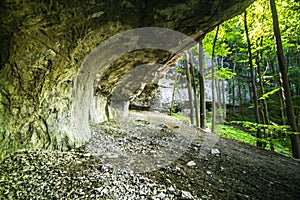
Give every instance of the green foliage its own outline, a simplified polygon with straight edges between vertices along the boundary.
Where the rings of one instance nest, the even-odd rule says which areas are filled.
[[[257,138],[253,136],[248,133],[232,127],[231,126],[223,125],[217,125],[216,131],[219,135],[223,137],[232,139],[236,140],[253,145],[253,146],[256,144]]]
[[[215,52],[215,56],[225,57],[230,54],[232,53],[231,50],[231,48],[227,45],[226,40],[227,31],[226,31],[225,27],[221,25],[219,29],[218,35],[218,39],[216,42]],[[207,34],[203,41],[203,45],[204,47],[205,53],[211,57],[212,53],[213,45],[212,40],[213,42],[216,32],[215,30]]]
[[[248,121],[254,121],[253,108],[253,99],[249,94],[251,90],[247,44],[244,31],[244,16],[240,15],[225,22],[219,26],[218,38],[215,48],[215,78],[221,80],[228,80],[229,102],[235,105],[233,114],[228,115],[235,120],[248,120],[247,122],[235,121],[231,124],[239,126],[253,134],[245,133],[253,138],[258,130],[263,131],[265,135],[261,142],[270,143],[271,140],[274,144],[277,152],[285,152],[286,155],[290,155],[290,143],[289,135],[292,133],[288,126],[258,124]],[[269,111],[268,110],[270,120],[279,124],[284,124],[285,120],[284,111],[284,103],[279,98],[281,94],[279,69],[276,53],[271,11],[269,1],[261,0],[256,0],[247,10],[247,23],[249,30],[255,72],[258,95],[258,100],[266,100]],[[293,104],[295,112],[300,118],[300,70],[299,63],[300,41],[300,1],[294,0],[283,0],[276,1],[284,52],[288,68],[288,72]],[[204,71],[205,79],[211,79],[211,69],[210,65],[214,38],[216,30],[213,30],[204,37],[203,41],[203,45],[205,56]],[[236,132],[232,129],[225,126],[220,129],[224,135],[234,138],[244,134]],[[195,46],[190,49],[195,66],[197,64],[198,54],[198,47]],[[208,122],[211,116],[211,112],[206,112]],[[251,139],[240,139],[251,143]],[[183,55],[179,61],[184,62]],[[259,109],[264,109],[261,103]],[[184,67],[177,70],[182,71]],[[197,77],[195,82],[198,84]],[[257,73],[260,69],[260,75]]]
[[[270,144],[271,142],[274,146],[275,151],[286,156],[292,156],[291,151],[290,138],[286,136],[274,139],[275,138],[265,138],[261,140],[260,140],[254,136],[255,135],[249,133],[249,131],[255,131],[257,130],[251,126],[256,123],[254,123],[243,121],[245,122],[236,122],[239,124],[244,124],[243,128],[248,131],[247,132],[233,127],[228,125],[217,125],[216,132],[219,135],[223,137],[232,139],[246,143],[250,144],[254,146],[255,146],[258,140],[267,144],[266,148],[270,150]]]
[[[176,113],[173,113],[172,111],[172,116],[180,120],[189,121],[189,118],[183,116]]]
[[[258,124],[253,122],[245,121],[232,121],[228,123],[232,124],[239,125],[247,130],[248,130],[254,133],[258,131],[260,131],[267,130],[268,134],[272,136],[274,138],[278,138],[286,136],[292,134],[297,134],[294,132],[292,132],[290,127],[285,125],[274,125]]]
[[[220,70],[218,74],[220,79],[223,80],[228,80],[237,74],[235,73],[237,72],[232,72],[231,69],[230,69],[227,67],[224,67],[220,68]]]
[[[263,94],[262,95],[259,99],[261,100],[269,98],[269,96],[274,94],[279,91],[281,91],[281,88],[279,87],[275,89]]]

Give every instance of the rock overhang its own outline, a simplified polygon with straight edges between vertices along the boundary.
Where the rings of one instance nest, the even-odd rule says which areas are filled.
[[[243,11],[253,0],[221,0],[209,1],[205,0],[171,1],[119,1],[115,0],[107,1],[80,0],[68,1],[13,1],[7,0],[1,2],[0,37],[1,41],[0,80],[0,136],[3,140],[1,144],[1,152],[8,153],[16,149],[31,147],[63,149],[81,145],[89,138],[89,134],[73,131],[78,122],[74,113],[76,90],[76,81],[80,76],[84,61],[97,45],[115,35],[125,31],[141,27],[154,27],[167,28],[189,36],[196,40],[202,37],[219,23]],[[133,60],[127,65],[118,60],[114,64],[120,66],[119,70],[113,70],[109,66],[103,74],[97,72],[98,76],[91,75],[92,79],[86,79],[92,87],[88,89],[92,97],[94,94],[95,85],[99,85],[99,80],[105,81],[104,75],[109,77],[105,80],[112,80],[116,77],[115,83],[125,74],[126,70],[142,63],[144,53],[152,55],[143,61],[162,64],[167,63],[173,56],[165,52],[146,51],[133,53],[130,56],[142,58]],[[95,118],[96,121],[101,121],[111,112],[107,105],[107,96],[111,96],[117,84],[106,83],[101,86],[108,86],[106,94],[98,86],[98,91],[104,98],[92,100],[88,103],[94,106],[97,100],[99,108],[97,113],[88,113],[86,117]],[[84,111],[87,102],[82,101],[80,105]],[[110,58],[108,55],[102,59]]]

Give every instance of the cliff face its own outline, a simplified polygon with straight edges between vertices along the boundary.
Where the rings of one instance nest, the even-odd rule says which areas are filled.
[[[100,122],[112,116],[114,112],[113,105],[122,109],[126,112],[128,99],[132,98],[145,83],[158,79],[161,73],[168,67],[163,65],[174,57],[174,53],[152,49],[134,49],[121,55],[110,63],[103,62],[95,58],[101,49],[95,47],[104,41],[118,33],[140,27],[157,27],[171,29],[187,35],[197,40],[203,36],[221,22],[243,11],[254,0],[197,0],[177,1],[161,0],[157,1],[111,0],[96,1],[92,0],[5,0],[0,2],[0,151],[2,156],[17,149],[34,147],[35,148],[66,149],[81,145],[90,137],[88,121]],[[146,70],[146,79],[137,78],[134,73],[125,76],[126,72],[143,63],[159,63],[160,65],[151,72],[141,66],[140,70]],[[127,94],[125,90],[133,78],[137,84],[134,88],[129,88],[129,92],[125,99],[120,99],[117,94]],[[101,59],[111,58],[108,50]],[[99,66],[99,63],[110,67]],[[91,67],[86,72],[86,66]],[[90,52],[95,52],[91,57]]]

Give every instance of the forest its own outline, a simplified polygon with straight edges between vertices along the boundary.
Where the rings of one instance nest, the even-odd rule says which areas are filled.
[[[184,53],[179,60],[176,66],[176,71],[186,77],[189,87],[188,87],[190,110],[190,122],[196,126],[204,129],[208,128],[223,136],[236,139],[264,148],[279,152],[300,159],[299,138],[300,114],[300,59],[299,55],[300,47],[300,26],[298,21],[300,17],[300,3],[294,0],[290,1],[285,0],[275,1],[257,0],[242,14],[221,24],[203,38],[198,44]],[[212,99],[209,105],[210,109],[206,112],[205,81],[211,81]]]

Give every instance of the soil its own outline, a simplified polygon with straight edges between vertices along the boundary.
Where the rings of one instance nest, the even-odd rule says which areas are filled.
[[[167,185],[174,185],[184,190],[193,191],[192,194],[203,199],[294,199],[300,199],[300,162],[293,159],[285,157],[269,150],[262,149],[243,143],[225,138],[220,138],[214,147],[218,149],[221,153],[218,155],[207,154],[206,157],[199,158],[198,151],[192,148],[194,145],[179,159],[168,168],[162,170],[158,170],[148,174],[152,179],[156,179]],[[187,163],[193,160],[197,165],[188,168]],[[180,171],[175,171],[176,166],[180,168]]]
[[[109,199],[121,199],[119,198],[108,198],[98,191],[107,183],[105,191],[109,191],[109,187],[115,187],[111,191],[116,193],[117,188],[125,188],[129,185],[137,196],[133,197],[118,190],[123,199],[139,199],[140,189],[143,185],[140,176],[147,177],[143,181],[158,183],[161,188],[169,188],[161,191],[165,192],[155,197],[150,195],[149,199],[254,199],[280,199],[284,200],[291,199],[300,199],[300,160],[286,157],[275,152],[255,147],[247,144],[217,136],[192,127],[187,123],[171,117],[156,112],[130,112],[131,120],[107,123],[93,127],[94,131],[98,136],[94,134],[90,142],[83,148],[70,152],[46,151],[25,151],[17,153],[0,164],[0,199],[7,197],[14,199],[22,198],[26,199],[36,199],[35,194],[39,194],[39,199],[46,199],[50,197],[54,199]],[[120,151],[127,150],[131,152],[137,147],[140,155],[147,155],[148,149],[151,154],[161,154],[167,141],[175,141],[174,145],[178,144],[185,145],[178,152],[174,151],[174,155],[166,153],[166,160],[173,160],[170,164],[162,165],[153,169],[133,175],[128,174],[119,178],[109,172],[103,172],[103,166],[107,166],[107,162],[116,163],[109,159],[122,159],[116,155],[109,155],[113,158],[94,155],[92,150],[97,150],[97,145],[103,145],[99,138],[110,142],[104,138],[112,139]],[[170,195],[170,188],[174,188],[174,196]],[[57,198],[53,198],[53,192],[56,192]],[[153,191],[149,186],[153,183],[144,186]],[[192,141],[188,139],[195,133]],[[176,138],[179,140],[169,140],[169,138]],[[182,141],[190,141],[190,143],[182,143]],[[78,195],[76,187],[80,188]],[[105,148],[111,149],[110,145]],[[47,190],[42,188],[47,186]]]
[[[286,157],[275,152],[256,147],[237,141],[220,137],[215,145],[209,147],[212,149],[218,149],[221,154],[212,154],[210,151],[203,156],[203,139],[203,135],[210,134],[202,132],[202,134],[198,135],[188,149],[182,156],[169,166],[146,174],[150,177],[168,186],[174,186],[183,190],[192,191],[191,193],[201,199],[294,199],[300,199],[300,161],[292,158]],[[191,167],[186,164],[192,160],[197,164]]]

